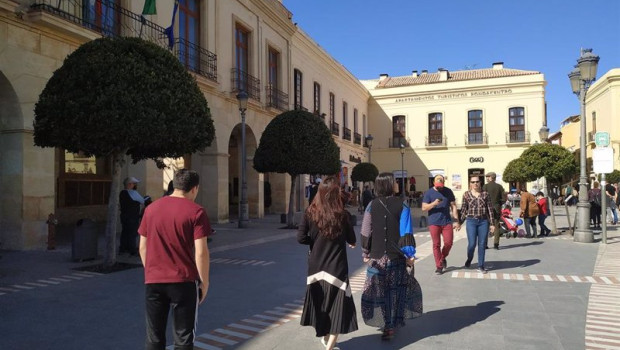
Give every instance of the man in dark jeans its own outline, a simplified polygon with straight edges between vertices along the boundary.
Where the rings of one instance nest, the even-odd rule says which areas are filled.
[[[489,195],[489,199],[494,210],[494,217],[492,218],[490,223],[496,228],[494,232],[494,249],[499,249],[499,243],[501,231],[499,228],[499,219],[503,203],[505,203],[507,197],[504,188],[500,185],[496,183],[496,172],[487,172],[486,177],[487,183],[483,187],[483,191],[487,191]],[[488,249],[488,234],[485,238],[485,248]]]

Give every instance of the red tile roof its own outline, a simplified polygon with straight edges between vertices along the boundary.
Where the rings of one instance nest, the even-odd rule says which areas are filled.
[[[529,71],[513,69],[508,69],[504,68],[500,69],[486,68],[488,69],[482,69],[468,70],[448,72],[448,79],[443,81],[440,80],[440,72],[433,73],[421,74],[416,77],[412,75],[395,77],[388,77],[378,82],[376,88],[388,88],[412,85],[417,85],[437,83],[471,80],[496,78],[528,75],[541,74],[537,71]]]

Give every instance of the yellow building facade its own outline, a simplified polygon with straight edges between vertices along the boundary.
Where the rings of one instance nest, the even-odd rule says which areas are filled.
[[[546,123],[545,88],[546,84],[543,73],[505,68],[502,62],[496,62],[490,68],[449,72],[443,68],[434,73],[413,71],[410,76],[390,77],[383,73],[379,79],[363,81],[373,97],[368,109],[371,116],[369,128],[374,139],[371,158],[380,170],[392,172],[398,177],[406,178],[406,190],[410,189],[411,177],[415,178],[416,191],[426,191],[430,185],[430,179],[437,174],[443,174],[446,179],[446,185],[454,190],[459,206],[463,192],[467,190],[469,175],[483,174],[492,171],[497,173],[499,182],[509,191],[509,184],[503,183],[501,175],[508,162],[519,157],[524,150],[539,140],[539,130]],[[401,156],[401,144],[405,148]]]
[[[198,171],[201,176],[201,188],[197,202],[206,207],[212,222],[236,220],[241,186],[240,175],[241,162],[246,161],[250,218],[260,218],[267,212],[282,213],[287,211],[291,181],[287,174],[260,174],[252,169],[252,158],[265,128],[276,115],[291,109],[306,109],[323,119],[340,148],[344,171],[350,173],[351,166],[365,159],[364,136],[367,132],[369,93],[361,83],[293,23],[292,15],[279,0],[181,0],[175,13],[173,0],[157,1],[157,14],[141,16],[143,2],[124,0],[108,1],[0,0],[0,189],[3,195],[0,201],[0,244],[3,249],[36,249],[46,246],[48,214],[54,213],[62,224],[70,224],[81,218],[105,221],[111,176],[108,159],[87,158],[58,149],[41,149],[33,145],[34,106],[52,73],[62,65],[64,58],[83,43],[104,36],[138,36],[170,49],[194,76],[209,105],[217,133],[212,145],[203,151],[178,160],[165,160],[172,168],[161,172],[151,161],[125,165],[121,177],[134,176],[140,179],[139,191],[156,199],[162,195],[175,167],[187,167]],[[236,96],[243,89],[250,96],[246,116],[246,160],[241,160],[241,117]],[[271,185],[271,207],[265,208],[265,182]],[[305,206],[302,189],[296,199],[297,210]],[[166,37],[165,30],[172,22],[174,12],[173,38]],[[309,181],[307,176],[300,180],[300,189]]]

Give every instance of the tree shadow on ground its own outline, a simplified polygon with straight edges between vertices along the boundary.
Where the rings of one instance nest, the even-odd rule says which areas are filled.
[[[439,335],[448,334],[455,332],[479,322],[483,321],[492,315],[500,311],[500,306],[505,303],[502,301],[485,301],[472,306],[464,306],[433,311],[428,312],[415,319],[406,321],[406,326],[398,330],[396,336],[391,341],[387,342],[380,339],[380,332],[374,334],[356,337],[341,343],[343,349],[355,349],[359,350],[383,348],[398,349],[406,347],[422,339]]]

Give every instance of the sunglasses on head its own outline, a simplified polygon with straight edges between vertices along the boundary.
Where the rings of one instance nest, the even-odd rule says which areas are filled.
[[[471,184],[476,183],[480,183],[480,181],[470,181],[470,183],[473,183]]]

